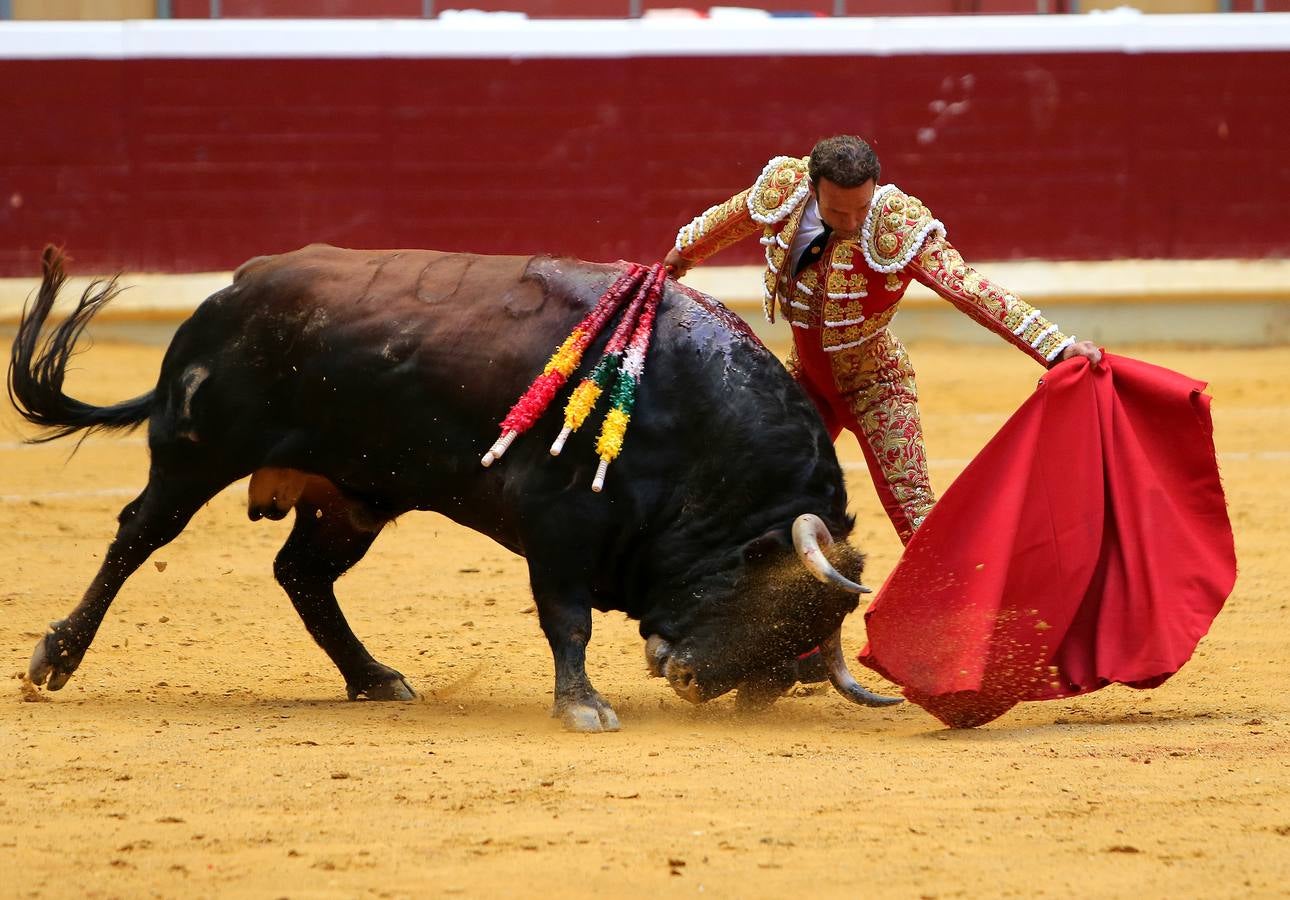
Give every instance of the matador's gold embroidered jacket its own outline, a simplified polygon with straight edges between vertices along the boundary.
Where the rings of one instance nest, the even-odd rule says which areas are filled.
[[[675,248],[686,260],[696,264],[741,239],[760,231],[766,257],[764,313],[773,323],[776,303],[794,328],[820,330],[823,349],[833,355],[859,347],[886,330],[911,279],[918,280],[984,326],[991,329],[1045,365],[1050,365],[1075,338],[1065,335],[1039,311],[970,268],[947,240],[944,225],[917,199],[888,184],[877,187],[858,240],[834,240],[820,262],[808,266],[794,279],[789,251],[807,203],[809,158],[778,157],[771,160],[752,187],[707,210],[679,231]]]

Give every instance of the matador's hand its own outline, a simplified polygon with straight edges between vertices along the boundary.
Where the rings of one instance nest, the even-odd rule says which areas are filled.
[[[680,278],[684,276],[692,266],[691,262],[683,258],[679,252],[673,247],[668,253],[664,259],[664,264],[667,268],[669,274],[674,278]]]
[[[1103,355],[1095,343],[1088,341],[1079,341],[1064,348],[1059,359],[1063,361],[1079,355],[1088,359],[1092,365],[1098,365]]]

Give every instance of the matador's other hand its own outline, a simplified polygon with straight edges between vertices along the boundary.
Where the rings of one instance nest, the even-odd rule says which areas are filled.
[[[1095,343],[1090,341],[1078,341],[1063,349],[1059,360],[1063,361],[1078,356],[1086,357],[1092,365],[1098,365],[1102,357],[1102,353]]]
[[[692,266],[691,262],[683,258],[679,252],[673,247],[668,253],[664,259],[664,264],[671,276],[678,279],[684,276]]]

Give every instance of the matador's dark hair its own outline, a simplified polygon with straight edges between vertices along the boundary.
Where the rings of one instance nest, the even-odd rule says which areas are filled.
[[[850,135],[840,135],[820,140],[811,151],[808,172],[811,183],[817,187],[821,178],[825,178],[843,188],[858,187],[871,179],[877,183],[881,168],[876,153],[863,139]]]

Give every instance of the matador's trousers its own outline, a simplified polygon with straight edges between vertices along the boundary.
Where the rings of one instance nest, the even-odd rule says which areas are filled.
[[[907,544],[934,504],[917,402],[915,374],[903,345],[885,329],[860,346],[835,353],[823,351],[818,329],[793,329],[795,346],[789,367],[815,403],[833,439],[845,428],[852,432],[860,445],[880,499],[902,542]]]

